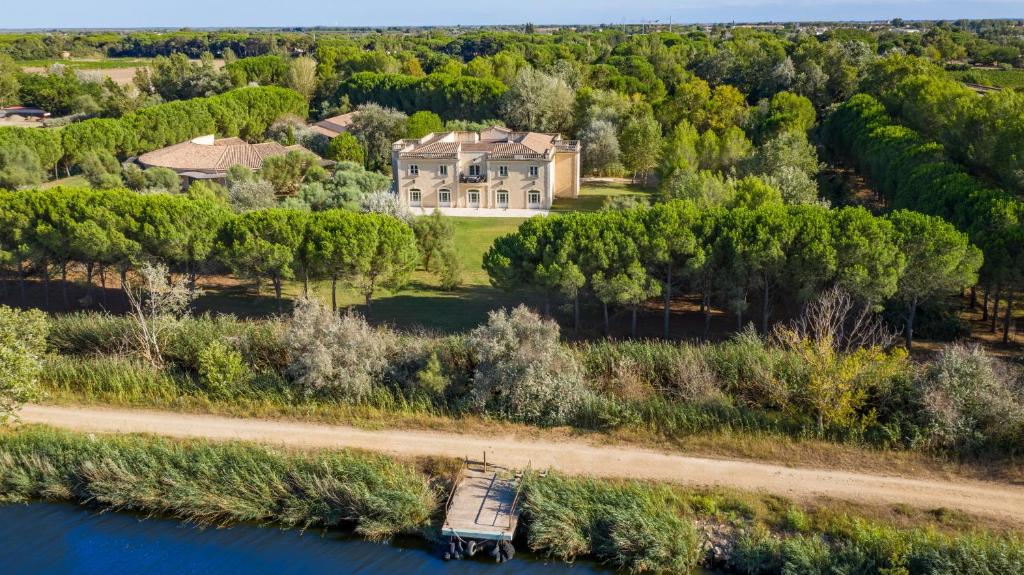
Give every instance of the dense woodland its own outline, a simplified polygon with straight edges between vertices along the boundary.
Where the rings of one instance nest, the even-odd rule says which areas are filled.
[[[120,162],[147,151],[206,133],[298,144],[343,164],[329,173],[296,156],[256,178],[237,172],[227,188],[195,189],[189,196],[224,199],[235,212],[278,206],[300,210],[337,208],[399,213],[382,195],[390,141],[443,129],[470,129],[493,122],[536,131],[556,131],[581,140],[587,174],[632,177],[656,188],[655,202],[681,200],[650,209],[623,204],[626,224],[609,215],[571,217],[540,232],[534,222],[494,247],[486,265],[495,286],[541,291],[550,307],[568,303],[576,326],[581,305],[633,309],[645,301],[685,293],[700,295],[702,310],[723,309],[735,316],[737,327],[754,318],[763,332],[830,286],[843,286],[910,333],[923,308],[926,334],[960,334],[948,319],[947,296],[964,288],[1008,340],[1022,279],[1024,163],[1024,95],[1011,89],[981,95],[947,75],[947,70],[975,66],[1011,68],[1023,65],[1020,21],[764,27],[690,27],[646,32],[632,29],[485,30],[214,32],[7,35],[0,38],[0,97],[4,102],[40,106],[66,116],[45,129],[0,128],[0,186],[23,189],[55,177],[82,173],[94,188],[125,187],[139,191],[175,191],[171,176]],[[881,228],[865,245],[892,247],[902,258],[875,257],[872,271],[857,268],[856,236],[843,221],[872,217],[842,208],[844,189],[824,199],[823,184],[835,166],[853,166],[876,195],[872,206]],[[19,72],[18,60],[58,58],[66,51],[73,56],[152,58],[129,85],[118,85],[58,63],[44,74]],[[900,246],[891,209],[911,210],[943,219],[963,235],[954,237],[939,219],[916,222],[938,235],[930,245]],[[906,260],[961,245],[963,236],[974,246],[916,280],[937,289],[910,296]],[[330,142],[305,128],[302,121],[354,109],[361,111],[350,134]],[[8,265],[38,276],[60,259],[18,239],[11,226],[4,252],[36,255]],[[562,229],[608,227],[621,245],[602,247],[586,238],[579,253],[564,238],[585,233]],[[298,278],[300,267],[285,263],[281,278]],[[649,223],[669,211],[684,223]],[[535,243],[533,235],[547,237],[559,250]],[[77,257],[87,269],[103,260]],[[860,273],[879,285],[865,288]]]
[[[20,404],[44,394],[53,401],[336,421],[487,421],[613,433],[663,444],[693,437],[748,450],[809,447],[823,458],[858,448],[893,449],[1013,471],[1024,446],[1024,379],[1014,359],[1012,336],[1024,283],[1024,91],[974,89],[959,74],[1024,74],[1024,21],[1006,20],[835,25],[445,29],[29,33],[0,35],[0,105],[40,106],[54,113],[44,128],[0,127],[0,257],[5,302],[28,309],[33,291],[52,315],[0,305],[0,423]],[[530,547],[566,560],[588,553],[630,572],[684,572],[700,562],[693,514],[730,524],[730,556],[705,563],[734,572],[1019,573],[1020,539],[906,529],[905,508],[884,529],[837,511],[814,520],[772,498],[770,519],[741,501],[704,494],[682,499],[657,487],[564,480],[556,476],[531,480],[526,499]],[[490,244],[480,264],[492,286],[533,305],[491,311],[473,330],[452,334],[394,328],[374,317],[382,293],[403,288],[416,273],[437,275],[429,290],[457,295],[463,279],[452,217],[414,216],[389,193],[389,147],[396,139],[497,123],[581,140],[585,175],[628,179],[645,192],[612,198],[600,209],[531,218]],[[93,468],[92,453],[145,469],[156,440],[131,439],[108,444],[44,431],[4,437],[0,490],[13,499],[71,493],[41,454],[61,453],[67,469]],[[334,165],[300,151],[266,161],[258,174],[235,165],[222,185],[200,181],[183,190],[174,171],[136,166],[133,156],[207,133],[303,146]],[[432,510],[428,485],[419,472],[348,456],[330,469],[358,468],[364,484],[390,474],[407,483],[402,511],[345,497],[376,518],[374,536],[419,531]],[[277,303],[271,317],[249,322],[225,313],[192,315],[207,274],[269,287]],[[281,473],[313,462],[230,446],[203,448],[210,472],[200,489],[220,494],[220,474],[271,458]],[[954,342],[972,335],[958,313],[976,307],[1004,345]],[[357,110],[351,131],[330,141],[307,128],[309,120]],[[703,325],[670,342],[677,303],[698,305]],[[630,318],[627,340],[586,332],[581,316],[597,317],[608,336],[615,316]],[[122,506],[188,514],[169,496],[139,502],[127,487]],[[130,85],[101,78],[113,57],[139,67]],[[665,338],[637,339],[637,317],[655,311]],[[244,518],[330,526],[333,517],[267,514]],[[158,446],[165,467],[183,466],[196,457],[178,447]],[[363,314],[342,311],[337,296],[341,289],[358,292]],[[712,315],[728,319],[729,334],[710,337]],[[911,356],[920,338],[945,343]],[[330,303],[316,301],[316,283],[329,285]],[[98,502],[88,481],[73,496]],[[242,517],[222,507],[224,521]]]

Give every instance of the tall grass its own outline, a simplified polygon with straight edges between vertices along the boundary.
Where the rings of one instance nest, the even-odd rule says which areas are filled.
[[[773,575],[777,573],[825,574],[834,573],[883,573],[913,575],[951,574],[964,575],[1019,575],[1024,573],[1024,542],[1017,537],[1002,537],[979,531],[953,534],[941,533],[932,529],[902,529],[845,516],[803,533],[772,533],[763,528],[750,529],[739,535],[733,545],[733,553],[724,566],[731,571],[756,575]]]
[[[544,477],[534,474],[525,479],[524,517],[528,526],[528,544],[532,550],[570,561],[577,557],[591,556],[630,573],[688,573],[696,567],[700,558],[700,542],[692,520],[679,513],[680,501],[671,489],[632,482],[620,483],[587,479],[574,479],[553,475]]]
[[[439,499],[426,477],[413,467],[382,456],[353,452],[288,453],[242,443],[216,443],[194,440],[184,441],[136,436],[109,436],[95,437],[35,427],[0,434],[0,499],[7,501],[22,501],[35,498],[94,503],[113,510],[130,510],[165,514],[202,524],[222,525],[240,521],[274,523],[304,528],[314,526],[351,526],[362,536],[382,540],[398,533],[419,533],[428,526]]]

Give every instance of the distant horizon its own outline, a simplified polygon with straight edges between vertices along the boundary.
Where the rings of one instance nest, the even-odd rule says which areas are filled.
[[[406,28],[516,26],[532,23],[538,26],[608,26],[628,24],[667,24],[670,20],[677,25],[879,22],[900,18],[909,21],[1008,19],[1024,19],[1024,6],[1020,0],[983,0],[968,3],[954,0],[725,0],[712,3],[694,0],[636,0],[626,5],[617,0],[520,0],[513,10],[494,10],[493,4],[456,0],[433,6],[407,0],[392,0],[385,11],[379,4],[321,5],[314,0],[294,0],[286,5],[270,0],[226,0],[215,3],[202,0],[182,0],[172,3],[143,6],[132,0],[105,0],[89,3],[66,0],[50,0],[45,14],[29,10],[5,14],[2,31],[177,30],[183,28],[206,30],[227,29]]]

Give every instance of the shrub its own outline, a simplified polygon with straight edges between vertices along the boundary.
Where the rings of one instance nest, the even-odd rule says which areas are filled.
[[[372,328],[361,315],[350,313],[338,315],[318,301],[311,299],[301,299],[297,303],[285,337],[291,359],[287,373],[306,395],[329,395],[351,400],[364,399],[369,395],[375,380],[388,366],[388,355],[393,348],[395,339],[393,333]]]
[[[487,323],[473,330],[468,338],[467,344],[476,362],[473,384],[473,401],[478,411],[494,413],[516,421],[553,425],[568,423],[579,410],[588,394],[583,384],[579,368],[574,358],[559,342],[559,328],[555,322],[543,319],[522,305],[509,312],[504,309],[490,312]]]
[[[985,446],[1020,450],[1020,435],[1024,427],[1024,392],[1015,385],[1009,368],[986,356],[983,350],[977,345],[954,344],[943,349],[936,360],[923,369],[916,381],[933,443],[948,449],[970,450]]]
[[[631,573],[689,573],[696,567],[700,549],[697,533],[691,521],[680,515],[672,491],[665,487],[654,487],[633,482],[619,483],[589,479],[573,479],[552,475],[544,477],[529,474],[525,480],[523,509],[528,531],[527,540],[531,549],[564,560],[589,555]]]
[[[210,395],[220,397],[229,397],[233,395],[243,382],[249,371],[243,362],[242,355],[236,350],[216,340],[203,349],[198,358],[198,370],[201,382]]]
[[[261,179],[255,179],[248,181],[235,181],[230,184],[228,190],[228,199],[233,209],[238,212],[242,212],[273,207],[277,204],[276,192],[272,184]]]
[[[42,367],[42,357],[45,351],[48,326],[45,315],[37,310],[23,311],[0,305],[0,424],[4,424],[22,403],[34,397]]]
[[[432,352],[429,357],[425,366],[416,373],[416,389],[436,395],[441,395],[448,386],[450,382],[448,378],[444,373],[436,352]]]

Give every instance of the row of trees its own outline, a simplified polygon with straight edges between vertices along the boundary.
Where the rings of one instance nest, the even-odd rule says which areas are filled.
[[[1017,196],[1001,189],[990,187],[966,173],[962,167],[948,160],[943,146],[927,139],[909,128],[896,124],[881,102],[869,95],[860,94],[839,107],[823,125],[823,134],[829,145],[853,161],[891,207],[912,209],[944,218],[969,235],[986,255],[981,279],[986,288],[985,315],[988,320],[988,298],[995,298],[995,312],[991,318],[994,331],[1000,298],[1006,302],[1003,329],[1004,340],[1008,340],[1014,297],[1024,284],[1024,202]]]
[[[251,139],[262,138],[268,127],[282,115],[291,114],[305,117],[307,111],[306,100],[296,92],[278,87],[246,87],[213,97],[171,102],[142,109],[119,118],[97,118],[71,124],[62,128],[28,129],[14,127],[0,128],[0,143],[6,149],[23,148],[28,150],[34,170],[55,170],[60,164],[67,169],[78,164],[90,152],[101,152],[124,157],[178,143],[201,135],[213,133],[223,136],[238,136]],[[0,163],[0,174],[6,167]]]
[[[982,256],[959,231],[941,219],[903,210],[878,218],[862,208],[829,209],[819,206],[787,206],[773,202],[754,209],[699,209],[690,201],[670,201],[653,207],[530,219],[515,233],[498,239],[483,260],[493,285],[506,289],[535,288],[550,298],[559,295],[570,300],[578,330],[581,300],[590,296],[602,304],[607,331],[610,306],[623,306],[631,310],[635,332],[637,307],[657,296],[664,297],[664,331],[668,335],[671,300],[679,292],[700,293],[707,323],[716,304],[732,312],[740,328],[752,302],[759,306],[761,330],[767,332],[776,306],[794,310],[831,286],[841,287],[866,306],[877,309],[890,300],[900,301],[904,310],[907,344],[911,345],[917,307],[975,283]]]
[[[144,262],[160,262],[183,274],[194,287],[198,274],[227,267],[243,278],[270,282],[280,298],[283,280],[301,276],[305,283],[314,279],[330,279],[335,293],[339,284],[356,286],[369,307],[376,290],[401,286],[420,260],[416,239],[408,223],[387,215],[334,209],[317,212],[283,208],[255,210],[236,215],[222,203],[208,199],[168,194],[142,194],[121,190],[100,191],[63,189],[52,191],[21,191],[0,195],[0,259],[7,270],[17,274],[23,299],[26,279],[31,275],[42,276],[47,307],[49,303],[51,272],[56,269],[62,279],[64,305],[69,305],[66,282],[70,268],[80,267],[90,290],[98,278],[101,289],[107,285],[108,272],[119,273],[122,286],[130,270]]]
[[[410,114],[422,110],[432,111],[447,119],[462,119],[479,120],[496,117],[500,100],[506,89],[501,82],[470,77],[436,74],[420,77],[408,75],[360,72],[347,79],[339,88],[336,97],[346,96],[351,103],[358,104],[372,102],[397,109]]]

